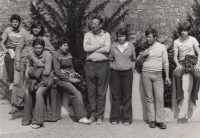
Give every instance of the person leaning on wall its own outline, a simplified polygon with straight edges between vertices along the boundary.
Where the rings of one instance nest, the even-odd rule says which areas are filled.
[[[118,124],[122,117],[123,123],[124,125],[128,125],[132,123],[132,91],[133,73],[135,66],[135,62],[136,58],[135,49],[133,45],[133,44],[128,41],[128,34],[126,30],[127,29],[121,28],[119,29],[118,29],[116,33],[117,37],[117,41],[112,44],[110,52],[108,57],[109,59],[111,71],[110,74],[110,82],[112,97],[111,115],[110,118],[111,123],[114,125]],[[121,103],[122,101],[123,110],[121,111],[123,116],[121,117],[120,109]]]
[[[191,30],[191,27],[189,23],[185,22],[181,23],[180,23],[178,30],[180,35],[180,37],[174,41],[174,49],[173,47],[174,53],[174,61],[177,67],[176,68],[174,72],[175,81],[176,87],[176,97],[178,108],[179,109],[181,108],[184,100],[184,92],[182,86],[182,77],[184,73],[191,73],[191,74],[193,77],[193,84],[192,91],[190,96],[190,100],[189,104],[192,109],[195,109],[196,107],[196,100],[198,100],[198,95],[200,83],[200,55],[199,44],[197,40],[193,37],[189,35],[189,31]],[[195,55],[197,54],[198,56]]]
[[[11,25],[11,26],[6,28],[3,33],[2,36],[2,38],[1,45],[4,51],[6,52],[5,61],[6,70],[8,75],[9,89],[12,89],[13,87],[13,82],[15,86],[19,84],[18,79],[14,78],[17,74],[14,69],[14,66],[16,66],[20,63],[16,60],[15,59],[15,50],[16,48],[21,46],[23,41],[22,39],[25,34],[26,34],[26,30],[24,28],[20,27],[21,19],[21,17],[17,14],[13,14],[10,19]],[[20,103],[14,104],[15,103],[10,103],[14,106],[12,106],[12,110],[8,113],[12,113],[11,114],[17,111],[23,107],[23,106],[20,105]],[[15,97],[15,93],[11,95]],[[12,97],[11,98],[12,100]]]

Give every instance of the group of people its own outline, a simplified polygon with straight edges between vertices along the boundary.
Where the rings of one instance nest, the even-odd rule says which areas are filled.
[[[68,50],[69,47],[67,39],[59,39],[60,44],[56,50],[51,44],[47,37],[44,36],[45,29],[41,21],[34,21],[31,26],[29,32],[20,27],[21,19],[19,15],[15,14],[10,17],[11,26],[4,31],[2,37],[1,45],[6,54],[5,59],[5,63],[8,75],[8,79],[12,92],[12,100],[11,98],[12,107],[11,114],[23,109],[22,125],[26,126],[32,124],[32,128],[36,129],[42,127],[44,123],[44,96],[55,82],[58,90],[69,95],[77,122],[85,124],[89,124],[95,121],[99,125],[103,124],[106,97],[109,81],[112,95],[112,102],[110,120],[113,126],[121,122],[125,125],[130,125],[132,122],[132,93],[134,93],[132,86],[133,79],[133,73],[136,64],[142,65],[142,78],[146,99],[147,111],[150,127],[153,128],[158,127],[162,129],[167,128],[164,122],[164,82],[170,85],[171,81],[169,78],[169,63],[167,50],[165,46],[157,41],[158,33],[156,29],[150,28],[145,31],[147,49],[139,51],[139,56],[136,57],[134,45],[129,40],[127,29],[119,28],[116,33],[116,41],[111,44],[111,38],[110,34],[102,29],[103,19],[98,16],[92,18],[91,23],[91,31],[87,32],[84,37],[83,48],[87,54],[84,68],[85,72],[85,78],[87,86],[87,106],[88,108],[86,116],[82,94],[77,86],[81,81],[81,76],[75,72],[72,60],[72,56]],[[195,102],[198,98],[200,69],[199,64],[199,45],[196,39],[188,34],[190,27],[189,23],[184,23],[178,27],[180,36],[174,43],[174,60],[177,66],[174,72],[177,91],[177,99],[178,107],[181,108],[183,102],[182,77],[186,70],[191,72],[194,77],[193,89],[191,96],[191,105],[194,110],[196,106]],[[195,64],[188,65],[191,58],[196,60]],[[163,81],[162,73],[164,68],[165,77],[165,81]],[[189,56],[189,60],[184,59]],[[122,105],[123,110],[120,109]],[[197,52],[198,58],[196,57]]]

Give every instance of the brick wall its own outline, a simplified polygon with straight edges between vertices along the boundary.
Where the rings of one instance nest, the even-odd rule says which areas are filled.
[[[165,39],[169,38],[171,35],[172,30],[175,28],[176,24],[176,19],[184,19],[187,11],[191,13],[191,5],[193,1],[194,0],[133,0],[133,2],[126,8],[130,8],[131,10],[126,22],[132,25],[132,30],[136,32],[135,33],[139,34],[143,33],[146,28],[148,28],[149,24],[157,28],[159,31],[162,37]],[[15,13],[19,14],[23,19],[23,22],[27,22],[30,20],[29,3],[31,0],[0,0],[0,31],[4,30],[5,27],[9,25],[9,19],[12,14]],[[108,4],[103,15],[108,16],[112,14],[111,10],[112,11],[116,10],[116,7],[125,0],[110,0],[111,3]],[[92,0],[91,4],[90,9],[92,9],[98,4],[104,1],[105,0]],[[47,0],[45,1],[51,2],[54,0]]]

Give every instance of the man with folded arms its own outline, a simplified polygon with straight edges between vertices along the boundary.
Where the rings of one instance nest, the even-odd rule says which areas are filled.
[[[96,120],[97,118],[97,124],[98,124],[102,125],[103,121],[105,106],[106,94],[108,87],[109,77],[109,73],[110,69],[108,60],[107,56],[110,50],[111,41],[110,34],[102,29],[103,20],[102,18],[97,16],[92,19],[92,21],[91,25],[92,31],[89,32],[85,34],[84,39],[84,49],[87,54],[85,66],[85,70],[86,80],[88,92],[88,102],[89,114],[90,118],[88,119],[92,122]]]

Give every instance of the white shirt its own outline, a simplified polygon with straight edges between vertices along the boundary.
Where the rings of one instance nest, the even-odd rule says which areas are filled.
[[[188,55],[195,55],[195,50],[194,48],[198,46],[199,46],[199,44],[197,40],[195,40],[197,39],[191,36],[189,36],[188,40],[187,40],[183,42],[181,42],[179,38],[174,41],[174,46],[173,50],[177,50],[178,52],[179,58],[177,59],[182,60],[184,60],[185,56]]]

